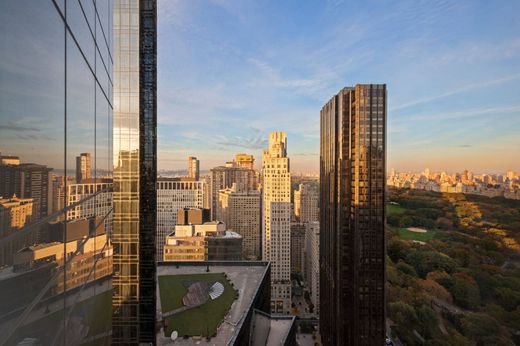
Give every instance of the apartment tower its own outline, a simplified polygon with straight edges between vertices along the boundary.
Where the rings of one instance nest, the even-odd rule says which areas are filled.
[[[156,288],[156,187],[157,169],[156,165],[157,111],[156,87],[157,73],[157,7],[156,0],[114,0],[113,22],[114,50],[114,97],[113,144],[114,156],[113,219],[113,241],[114,251],[112,344],[155,344]]]
[[[76,156],[76,182],[79,183],[86,179],[90,179],[91,177],[91,166],[92,166],[91,162],[92,162],[90,153],[81,153],[80,156]]]
[[[386,139],[386,84],[368,84],[344,88],[321,109],[320,165],[320,332],[324,345],[374,345],[383,344],[385,339],[385,239],[384,235],[385,213],[384,205],[385,197]]]
[[[262,223],[263,227],[262,238],[263,260],[270,261],[272,266],[271,279],[271,312],[289,314],[291,306],[291,284],[290,277],[291,261],[291,235],[290,230],[291,210],[290,168],[287,153],[287,138],[285,132],[272,132],[269,137],[269,148],[263,151],[262,171],[263,179],[263,218]]]
[[[197,181],[199,180],[200,176],[199,170],[200,162],[196,157],[192,156],[188,157],[188,177],[193,179]]]

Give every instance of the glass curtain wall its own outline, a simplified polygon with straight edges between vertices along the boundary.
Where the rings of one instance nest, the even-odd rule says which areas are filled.
[[[112,135],[112,5],[111,0],[2,0],[0,7],[0,119],[0,344],[71,345],[84,344],[101,345],[110,343],[112,284]]]

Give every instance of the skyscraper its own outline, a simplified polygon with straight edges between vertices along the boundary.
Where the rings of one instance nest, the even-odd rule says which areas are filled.
[[[196,179],[194,180],[198,181],[200,177],[199,168],[200,163],[198,159],[195,157],[192,156],[188,157],[188,177],[191,178]]]
[[[166,237],[172,232],[178,220],[178,210],[191,207],[196,208],[202,208],[204,199],[204,182],[185,177],[167,178],[160,177],[157,182],[157,225],[156,244],[157,260],[162,260],[163,248]]]
[[[318,202],[319,197],[317,191],[311,187],[302,183],[299,185],[299,189],[294,191],[294,212],[296,216],[300,222],[309,222],[318,221],[319,217],[319,213]]]
[[[256,188],[256,178],[254,170],[239,167],[232,165],[227,166],[219,166],[211,169],[211,187],[210,191],[211,195],[211,210],[212,220],[219,220],[220,218],[218,206],[219,196],[219,191],[223,189],[230,188],[235,184],[236,190],[239,191],[248,191]]]
[[[227,189],[220,190],[219,197],[219,211],[220,221],[225,222],[229,229],[242,235],[243,239],[243,259],[256,260],[260,259],[261,237],[261,193],[257,190],[237,191],[235,185]]]
[[[269,148],[263,151],[262,173],[263,177],[263,229],[262,236],[263,260],[270,261],[272,266],[271,281],[271,313],[289,313],[291,306],[291,296],[290,265],[291,249],[290,242],[291,200],[289,159],[287,155],[287,138],[285,132],[272,132],[269,137]]]
[[[7,198],[15,196],[21,198],[32,198],[34,205],[34,221],[46,216],[52,212],[52,180],[51,173],[52,169],[44,165],[29,163],[24,163],[20,164],[0,164],[0,196]]]
[[[235,157],[235,161],[239,167],[247,168],[253,170],[254,168],[254,156],[249,154],[242,153],[240,154],[236,154]]]
[[[156,158],[157,115],[156,84],[157,65],[156,53],[157,17],[156,0],[114,0],[114,18],[113,22],[114,46],[114,137],[113,141],[114,157],[114,211],[113,236],[114,254],[112,340],[113,344],[155,343],[156,281],[156,180],[157,175]]]
[[[321,109],[320,182],[320,331],[324,345],[374,345],[383,344],[385,337],[385,241],[384,234],[385,212],[384,208],[386,151],[385,139],[386,119],[386,85],[370,84],[344,88]]]
[[[90,179],[91,177],[91,154],[89,153],[81,153],[80,156],[76,156],[76,181],[77,183],[81,183],[83,179]]]

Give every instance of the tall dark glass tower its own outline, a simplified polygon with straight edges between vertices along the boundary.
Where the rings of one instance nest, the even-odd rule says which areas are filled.
[[[156,207],[156,141],[157,119],[156,109],[157,41],[157,9],[156,0],[114,0],[114,138],[113,142],[114,154],[114,197],[113,238],[114,252],[112,342],[118,344],[155,343],[156,277],[155,257]]]
[[[320,331],[324,345],[383,345],[385,336],[385,241],[384,232],[385,216],[386,122],[386,85],[370,84],[344,88],[321,109],[320,178]]]

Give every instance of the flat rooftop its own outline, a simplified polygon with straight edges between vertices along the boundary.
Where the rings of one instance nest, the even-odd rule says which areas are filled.
[[[190,337],[184,339],[182,334],[173,342],[170,337],[166,337],[162,328],[157,335],[157,345],[227,345],[233,338],[240,328],[244,318],[252,307],[253,300],[266,273],[268,268],[268,262],[243,261],[217,262],[162,262],[157,265],[157,274],[158,278],[164,276],[212,274],[225,273],[227,277],[232,283],[234,289],[238,291],[238,297],[234,300],[216,332],[216,336],[211,337],[209,343],[205,337],[199,338]],[[159,284],[157,290],[157,310],[159,316],[168,311],[162,311],[161,294]],[[182,297],[175,297],[178,299]]]

